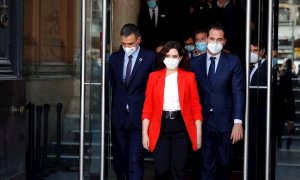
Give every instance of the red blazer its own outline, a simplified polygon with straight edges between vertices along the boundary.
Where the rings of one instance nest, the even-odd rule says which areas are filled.
[[[150,144],[150,151],[153,152],[159,137],[161,125],[161,120],[163,109],[164,90],[166,74],[166,69],[153,72],[149,75],[146,92],[146,98],[144,104],[142,116],[142,121],[146,118],[150,120],[148,132]],[[178,69],[178,89],[181,111],[187,131],[191,140],[192,144],[194,150],[196,150],[196,136],[197,134],[196,129],[195,120],[202,120],[202,112],[201,114],[202,107],[201,107],[194,73]]]

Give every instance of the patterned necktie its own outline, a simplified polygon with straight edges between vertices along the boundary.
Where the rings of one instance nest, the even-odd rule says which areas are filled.
[[[152,9],[152,15],[151,19],[153,27],[155,28],[156,27],[155,18],[156,17],[155,14],[155,9]]]
[[[211,63],[209,69],[208,75],[208,79],[210,83],[212,83],[214,78],[215,72],[215,61],[216,57],[211,57],[213,56],[210,57]]]
[[[129,56],[128,57],[129,61],[128,62],[126,69],[125,84],[128,85],[130,78],[131,73],[132,61],[132,57],[134,56],[131,55]]]

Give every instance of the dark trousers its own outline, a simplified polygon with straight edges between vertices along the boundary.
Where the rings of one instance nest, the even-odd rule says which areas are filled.
[[[160,136],[157,143],[153,154],[154,158],[155,174],[156,180],[183,180],[185,173],[185,168],[188,155],[190,149],[191,143],[185,128],[184,124],[182,124],[184,129],[179,131],[172,131],[172,128],[177,127],[178,123],[174,123],[175,126],[172,126],[174,119],[166,119],[162,118],[163,124]],[[181,117],[180,121],[183,121]],[[166,123],[163,122],[169,121]],[[166,129],[163,127],[167,127]]]
[[[112,129],[112,142],[113,144],[112,148],[113,156],[113,165],[117,176],[117,180],[143,180],[143,155],[142,138],[142,134],[140,129],[130,129]]]
[[[217,130],[208,126],[203,126],[202,145],[200,150],[201,156],[203,160],[199,170],[200,174],[200,180],[214,180],[218,179],[223,180],[229,180],[230,178],[232,161],[233,153],[232,143],[230,139],[231,132],[222,133],[217,131]]]
[[[254,131],[250,131],[249,138],[249,143],[248,162],[248,179],[252,179],[261,180],[266,178],[264,178],[265,168],[265,150],[266,142],[265,144],[266,134],[266,129],[263,129],[259,128]]]

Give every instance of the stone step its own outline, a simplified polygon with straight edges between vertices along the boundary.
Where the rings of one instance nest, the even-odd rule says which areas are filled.
[[[284,151],[287,150],[291,151],[295,151],[299,150],[300,152],[300,138],[299,136],[295,136],[285,135],[287,136],[282,136],[282,140],[281,147],[277,149],[280,151]],[[277,146],[278,148],[278,143]]]
[[[276,165],[277,163],[286,164],[290,164],[299,165],[300,167],[300,149],[288,149],[290,150],[282,149],[278,149],[277,152],[276,161]]]
[[[60,148],[60,152],[61,154],[74,155],[78,155],[79,153],[79,142],[61,142]],[[91,151],[95,151],[100,152],[100,143],[91,143],[85,142],[84,150],[85,154],[91,153]],[[56,154],[56,150],[57,144],[56,142],[53,142],[49,144],[48,149],[48,154]]]
[[[66,155],[62,154],[60,157],[60,166],[64,167],[66,169],[72,169],[76,170],[76,168],[79,168],[79,155]],[[89,165],[93,162],[93,164],[100,164],[100,156],[89,156],[85,155],[84,158],[85,167],[89,167]],[[47,162],[48,167],[55,167],[56,165],[56,155],[47,155]],[[97,162],[98,163],[94,163],[96,160]]]
[[[276,170],[275,174],[276,180],[299,180],[300,174],[299,168],[298,166],[294,166],[289,164],[277,164],[276,166]]]

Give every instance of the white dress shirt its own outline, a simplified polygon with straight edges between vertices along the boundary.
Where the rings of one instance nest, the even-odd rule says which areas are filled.
[[[158,15],[158,7],[157,5],[154,9],[155,13],[155,27],[157,27]],[[153,8],[149,8],[150,18],[152,18],[153,10]]]

